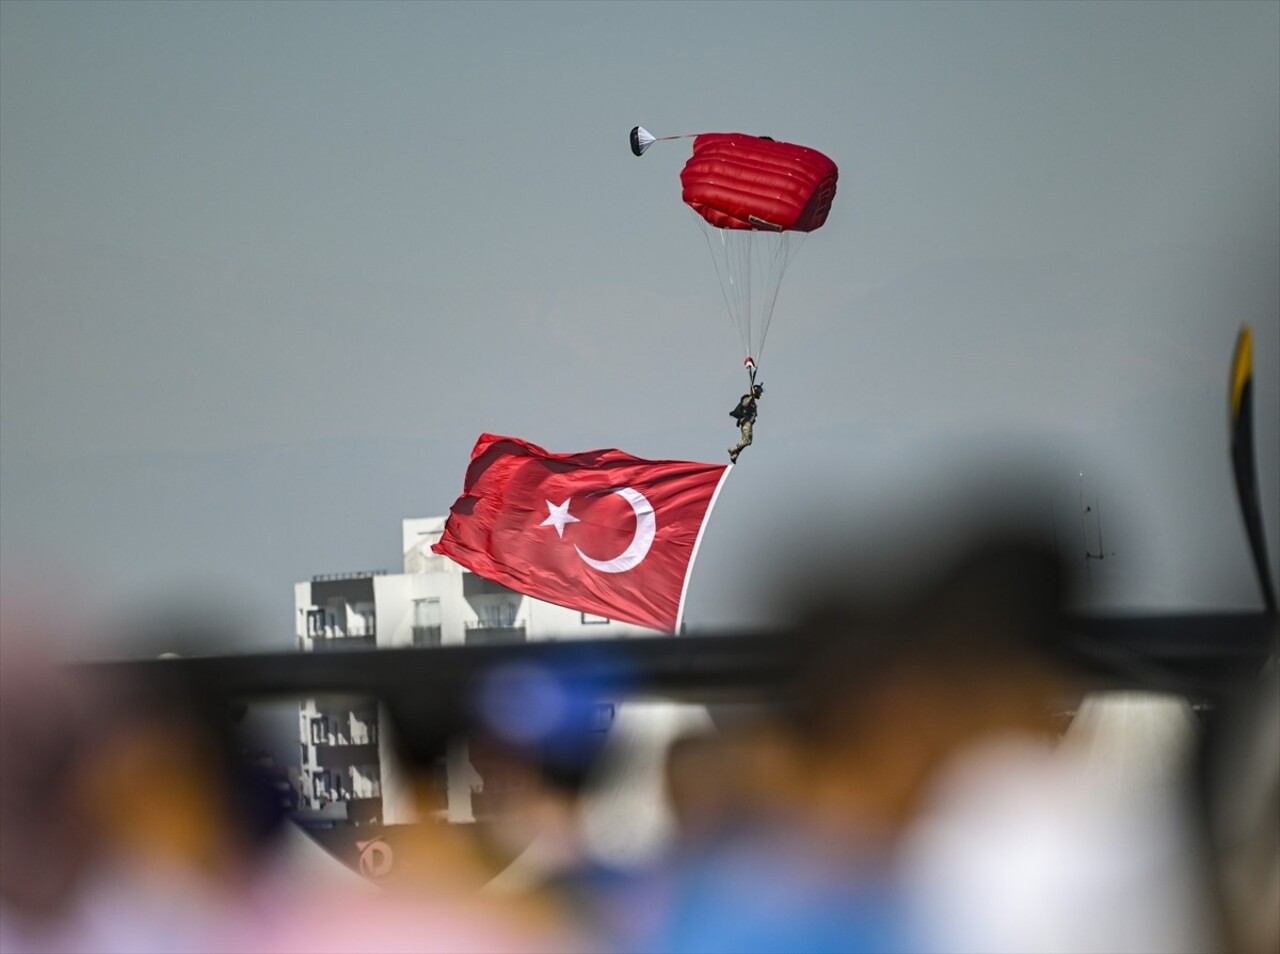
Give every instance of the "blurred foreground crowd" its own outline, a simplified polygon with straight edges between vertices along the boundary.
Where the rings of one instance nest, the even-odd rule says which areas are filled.
[[[979,540],[922,580],[866,598],[821,580],[789,594],[799,663],[769,703],[713,706],[650,749],[656,787],[640,790],[634,777],[605,796],[616,739],[631,730],[622,714],[607,737],[581,732],[592,695],[551,670],[494,674],[464,731],[472,756],[502,778],[503,811],[487,824],[450,824],[424,816],[397,841],[395,871],[378,883],[335,874],[332,865],[288,863],[300,838],[243,759],[225,703],[177,681],[142,685],[59,664],[46,616],[7,607],[0,642],[0,946],[3,952],[533,952],[1244,952],[1280,950],[1280,692],[1273,658],[1259,678],[1203,714],[1175,696],[1102,697],[1056,650],[1069,583],[1053,553],[1029,540]],[[457,726],[423,726],[411,709],[388,706],[409,790],[433,805],[440,757],[459,742]],[[653,850],[610,855],[592,837],[586,809],[604,798],[614,845],[643,827]],[[630,705],[643,734],[645,702]]]

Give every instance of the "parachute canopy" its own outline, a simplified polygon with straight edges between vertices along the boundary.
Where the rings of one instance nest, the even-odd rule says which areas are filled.
[[[740,133],[709,133],[696,136],[692,154],[681,173],[684,201],[715,228],[810,232],[822,226],[826,221],[836,190],[838,168],[830,158],[811,148]]]

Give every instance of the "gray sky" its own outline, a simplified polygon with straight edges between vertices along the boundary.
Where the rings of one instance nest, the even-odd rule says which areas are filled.
[[[741,358],[701,234],[678,194],[688,140],[656,144],[642,161],[630,156],[625,135],[638,122],[657,134],[741,130],[814,146],[836,159],[842,174],[829,224],[808,239],[782,287],[761,374],[768,387],[756,436],[713,513],[690,590],[690,626],[729,626],[757,619],[760,576],[842,532],[890,551],[901,519],[933,527],[966,510],[974,473],[980,489],[1032,457],[1045,477],[1042,503],[1072,547],[1080,542],[1079,480],[1102,509],[1110,563],[1093,574],[1096,603],[1137,608],[1253,607],[1259,602],[1234,501],[1227,451],[1226,378],[1236,328],[1254,324],[1258,452],[1273,568],[1280,558],[1280,4],[1274,3],[461,3],[5,3],[0,4],[0,538],[7,574],[29,568],[106,616],[172,600],[228,601],[263,648],[292,642],[292,583],[322,572],[398,567],[401,518],[444,513],[458,493],[471,445],[481,431],[513,434],[562,452],[612,445],[646,457],[719,461],[737,435],[727,413],[742,389]]]

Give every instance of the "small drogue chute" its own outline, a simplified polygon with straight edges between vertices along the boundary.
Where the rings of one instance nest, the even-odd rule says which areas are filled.
[[[752,381],[762,354],[782,278],[806,236],[826,222],[836,190],[839,169],[831,159],[812,148],[742,133],[711,133],[657,137],[638,125],[630,133],[631,151],[639,158],[654,142],[693,137],[693,153],[680,174],[683,201],[696,213],[710,249],[730,319],[746,356],[743,362]]]

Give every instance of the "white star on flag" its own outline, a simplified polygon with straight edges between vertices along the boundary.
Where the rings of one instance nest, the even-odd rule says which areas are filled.
[[[580,522],[578,518],[571,515],[568,511],[569,504],[572,498],[569,498],[559,505],[552,504],[549,500],[545,501],[549,511],[549,516],[538,526],[554,526],[560,538],[563,538],[564,526],[569,523]]]

